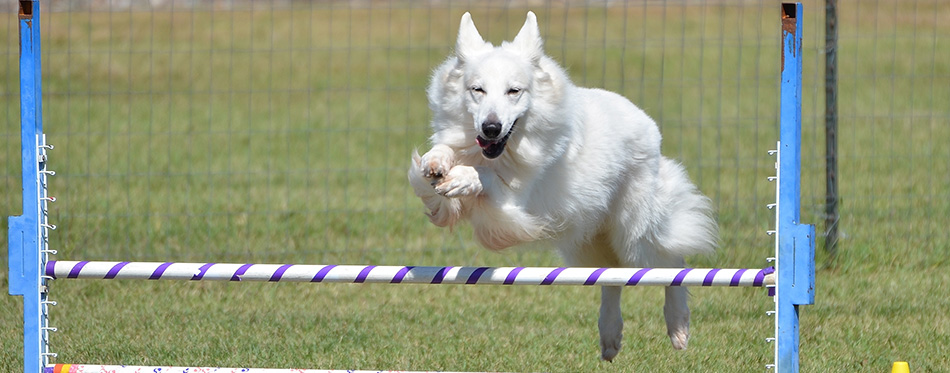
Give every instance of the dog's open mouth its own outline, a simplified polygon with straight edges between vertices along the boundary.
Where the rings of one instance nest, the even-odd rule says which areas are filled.
[[[504,152],[506,143],[511,135],[514,128],[517,123],[517,119],[512,125],[508,132],[502,138],[495,140],[490,140],[486,139],[481,136],[476,136],[476,141],[479,147],[481,147],[484,156],[489,159],[493,159],[499,157]]]

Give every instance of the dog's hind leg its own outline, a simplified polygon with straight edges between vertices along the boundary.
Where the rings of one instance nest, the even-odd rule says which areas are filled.
[[[606,233],[593,236],[591,241],[582,244],[583,236],[579,235],[571,237],[562,237],[562,241],[558,243],[559,251],[567,265],[579,267],[621,267],[617,257],[610,247],[610,238]],[[622,286],[602,286],[601,291],[601,302],[598,323],[600,338],[601,356],[603,360],[610,361],[616,357],[621,348],[623,325],[621,310],[621,298]]]
[[[618,354],[621,347],[622,337],[623,323],[620,306],[622,287],[616,286],[603,286],[602,289],[600,315],[598,322],[600,337],[600,342],[603,360],[610,361]]]
[[[689,331],[690,321],[690,313],[687,302],[688,294],[687,287],[666,287],[665,292],[665,297],[664,314],[668,332],[673,348],[677,350],[683,350],[687,348],[688,340],[690,335]]]

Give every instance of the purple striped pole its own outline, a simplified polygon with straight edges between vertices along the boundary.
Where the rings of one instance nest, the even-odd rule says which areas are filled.
[[[498,285],[570,285],[601,286],[724,286],[763,287],[775,284],[771,269],[634,268],[524,267],[390,266],[354,265],[229,264],[225,263],[120,262],[88,261],[48,261],[44,274],[56,278],[180,280],[203,281],[258,281],[281,282],[441,284]]]

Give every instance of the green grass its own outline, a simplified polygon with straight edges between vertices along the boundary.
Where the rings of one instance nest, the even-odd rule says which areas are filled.
[[[424,93],[428,72],[451,51],[459,15],[470,9],[483,35],[495,42],[511,37],[522,24],[524,10],[484,6],[362,8],[300,3],[291,10],[258,5],[254,11],[197,10],[46,13],[44,17],[44,116],[55,177],[51,180],[52,222],[60,227],[50,239],[60,259],[439,265],[558,265],[558,259],[543,248],[520,249],[499,255],[478,248],[466,226],[449,232],[430,225],[404,177],[411,149],[427,147],[428,115]],[[664,332],[661,289],[626,289],[624,299],[625,337],[622,355],[612,364],[599,361],[596,325],[599,290],[590,288],[257,284],[55,281],[52,323],[60,329],[51,340],[59,362],[378,369],[525,371],[756,371],[770,361],[768,298],[758,289],[693,289],[692,339],[687,352],[672,351]],[[894,360],[908,360],[914,371],[946,371],[950,339],[947,301],[950,198],[950,126],[950,61],[940,52],[950,49],[950,5],[939,2],[842,2],[839,7],[841,241],[837,258],[820,253],[816,304],[802,308],[802,371],[885,371]],[[577,84],[607,88],[625,94],[659,121],[664,135],[664,153],[683,162],[700,188],[716,202],[723,247],[718,254],[689,260],[697,267],[762,267],[769,253],[771,214],[764,206],[774,198],[773,160],[765,154],[777,141],[778,10],[770,4],[701,6],[631,4],[589,9],[544,5],[537,9],[547,52],[566,66]],[[804,75],[803,222],[821,224],[824,187],[822,4],[806,1]],[[0,60],[1,164],[3,168],[2,216],[20,214],[16,18],[8,14],[0,20],[7,47]],[[0,372],[20,370],[20,298],[1,296]]]

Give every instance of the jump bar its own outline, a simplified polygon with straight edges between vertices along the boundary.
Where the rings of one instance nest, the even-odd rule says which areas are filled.
[[[313,282],[318,283],[387,283],[495,285],[573,285],[596,286],[711,286],[766,287],[774,285],[774,268],[754,269],[649,268],[521,267],[391,266],[357,265],[316,265],[204,263],[141,262],[77,261],[48,261],[44,274],[53,278],[178,280],[203,281]]]
[[[207,367],[203,368],[195,367],[146,366],[102,365],[58,364],[45,367],[43,373],[100,373],[104,372],[115,373],[373,373],[396,372],[396,371],[354,370],[337,370],[281,369],[232,368],[223,368]],[[414,372],[398,371],[400,373],[412,373]]]

